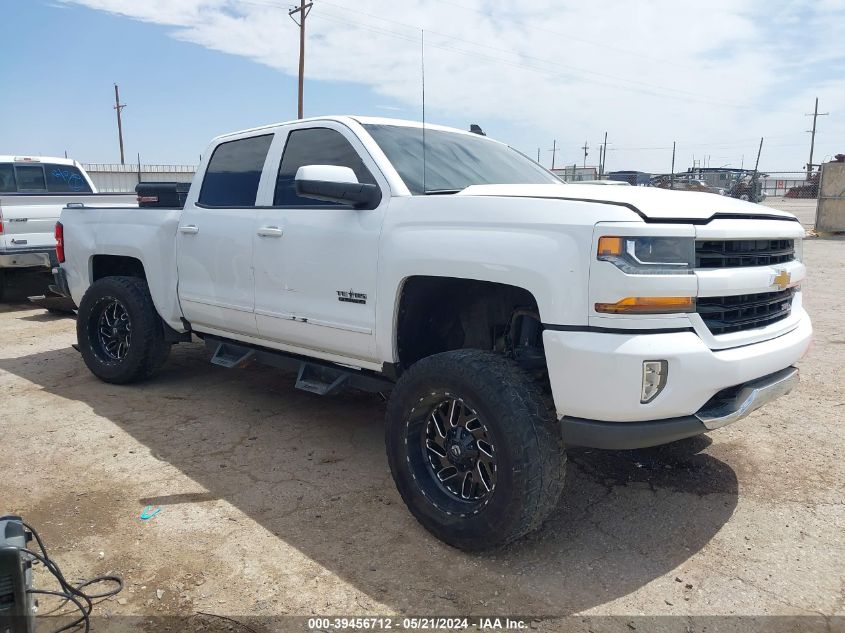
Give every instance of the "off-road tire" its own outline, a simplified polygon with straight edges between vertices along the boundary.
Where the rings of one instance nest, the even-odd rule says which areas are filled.
[[[459,350],[437,354],[419,361],[403,374],[391,394],[386,414],[386,445],[389,464],[399,492],[410,511],[424,527],[444,542],[463,550],[482,550],[504,545],[538,528],[557,505],[563,488],[566,458],[557,421],[545,402],[539,386],[512,361],[492,352],[476,350]],[[426,408],[443,396],[459,399],[477,413],[490,434],[496,453],[496,483],[481,503],[462,505],[441,494],[433,473],[427,481],[414,451],[425,453],[425,448],[415,448],[414,430],[426,416]]]
[[[165,340],[163,324],[153,304],[146,281],[135,277],[115,276],[99,279],[88,288],[80,303],[77,319],[77,336],[79,349],[87,366],[94,375],[107,383],[124,384],[147,379],[161,367],[168,357],[171,344]],[[98,341],[98,324],[103,305],[116,300],[124,307],[131,325],[131,342],[123,358],[119,360],[109,358]]]

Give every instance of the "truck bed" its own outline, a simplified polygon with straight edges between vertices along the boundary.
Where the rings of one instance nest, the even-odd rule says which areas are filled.
[[[90,207],[98,207],[111,206],[117,208],[128,208],[137,207],[136,193],[119,194],[111,193],[49,193],[27,194],[13,193],[15,194],[0,194],[0,251],[6,255],[49,249],[55,247],[54,228],[62,208],[69,204]]]

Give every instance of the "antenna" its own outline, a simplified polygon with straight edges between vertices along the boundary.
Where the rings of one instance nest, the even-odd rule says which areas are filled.
[[[422,94],[422,117],[423,169],[423,193],[427,194],[426,179],[426,146],[425,123],[425,76],[424,53],[424,29],[421,29],[421,72]]]

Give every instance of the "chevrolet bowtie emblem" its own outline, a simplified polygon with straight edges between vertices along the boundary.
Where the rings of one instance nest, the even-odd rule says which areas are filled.
[[[777,286],[781,290],[785,290],[789,286],[791,279],[790,273],[785,270],[781,270],[773,277],[772,283]]]

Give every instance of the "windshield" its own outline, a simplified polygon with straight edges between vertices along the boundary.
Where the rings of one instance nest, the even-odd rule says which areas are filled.
[[[429,129],[425,129],[425,178],[423,178],[423,128],[392,125],[368,124],[365,127],[393,165],[413,195],[459,191],[471,185],[484,184],[561,184],[558,179],[534,162],[512,148],[477,135],[465,134]]]

